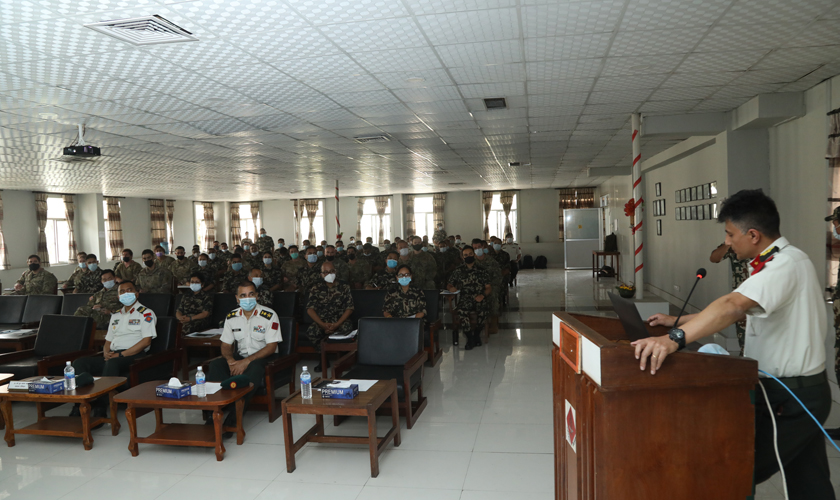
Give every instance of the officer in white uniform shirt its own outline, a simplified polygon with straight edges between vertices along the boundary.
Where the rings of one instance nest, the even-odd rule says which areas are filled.
[[[513,234],[507,232],[505,242],[502,246],[502,250],[506,251],[511,256],[510,266],[509,285],[513,286],[513,281],[515,280],[518,273],[520,260],[521,262],[522,255],[520,246],[514,242]]]
[[[124,280],[118,287],[119,299],[123,306],[120,310],[112,313],[105,340],[102,356],[92,356],[79,358],[72,363],[77,375],[86,372],[94,376],[119,376],[125,373],[136,358],[143,355],[149,350],[152,339],[156,338],[156,317],[153,311],[143,306],[137,299],[138,294],[134,282]],[[105,415],[106,407],[101,404],[106,398],[100,398],[92,413],[96,417]],[[75,415],[79,408],[75,408],[70,415]]]
[[[221,356],[210,363],[207,374],[207,381],[220,382],[237,375],[245,375],[256,388],[265,377],[265,365],[276,356],[278,344],[282,340],[277,313],[271,309],[257,304],[257,289],[251,281],[243,281],[237,288],[236,297],[240,307],[227,314],[221,338]],[[236,425],[235,411],[230,411],[224,425],[232,427]],[[246,409],[255,391],[250,391],[244,398]],[[205,419],[212,424],[212,415],[205,414]],[[234,341],[237,345],[234,352]]]
[[[745,356],[756,359],[760,369],[778,378],[789,387],[823,425],[831,409],[831,395],[825,369],[827,324],[825,303],[814,266],[805,253],[790,244],[779,232],[779,216],[774,202],[759,190],[743,190],[723,202],[718,221],[725,222],[726,242],[740,259],[751,259],[751,276],[731,293],[719,298],[698,314],[685,316],[676,327],[674,317],[657,314],[648,319],[652,325],[663,325],[673,327],[667,336],[649,338],[634,342],[641,370],[649,364],[652,375],[661,368],[668,355],[690,343],[719,331],[746,317]],[[769,409],[760,386],[756,387],[754,484],[763,483],[779,470],[774,448],[772,412],[778,429],[778,448],[784,468],[790,499],[822,500],[835,498],[827,458],[825,440],[820,428],[807,414],[800,405],[778,382],[759,374],[770,401]]]

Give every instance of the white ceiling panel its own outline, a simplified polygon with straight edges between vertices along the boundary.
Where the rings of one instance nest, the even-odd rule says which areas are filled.
[[[546,61],[570,59],[601,58],[606,56],[613,34],[604,33],[602,34],[591,34],[571,35],[559,37],[531,38],[526,38],[524,47],[527,61]]]
[[[621,23],[621,30],[642,30],[710,26],[722,16],[726,10],[732,4],[732,0],[638,0],[629,3]]]
[[[717,26],[712,28],[704,39],[699,43],[697,50],[702,52],[719,51],[727,51],[735,49],[741,50],[762,49],[770,49],[782,46],[805,28],[806,23],[791,23],[787,24],[743,24],[735,26]]]
[[[442,65],[434,51],[428,47],[385,50],[379,50],[372,52],[358,52],[350,54],[361,66],[372,73],[386,73],[398,71],[409,72],[415,70],[421,70],[441,68]]]
[[[476,43],[471,43],[448,45],[443,45],[435,47],[445,65],[449,67],[456,67],[497,64],[523,63],[522,44],[519,40],[502,40]]]
[[[689,54],[679,67],[678,71],[689,73],[718,72],[725,71],[745,71],[749,69],[763,57],[767,54],[767,50],[753,50],[749,51],[712,52]]]
[[[322,27],[321,31],[337,45],[348,52],[364,52],[419,47],[424,47],[428,45],[413,18],[400,18],[331,25]]]
[[[579,59],[575,60],[538,62],[528,62],[526,65],[528,80],[534,80],[573,79],[595,77],[602,71],[602,67],[604,63],[604,59]]]
[[[582,2],[554,2],[543,5],[526,6],[522,8],[522,19],[524,32],[531,37],[557,36],[564,35],[593,33],[604,33],[613,31],[616,27],[622,13],[624,1],[615,0],[599,0]]]
[[[625,75],[630,76],[645,74],[669,73],[675,71],[685,56],[678,54],[665,54],[653,56],[639,56],[611,58],[607,57],[601,76],[621,76]]]
[[[622,31],[617,33],[610,49],[609,57],[638,56],[657,54],[687,53],[692,51],[708,31],[708,28],[702,28],[668,29],[637,31]]]
[[[170,5],[172,9],[218,36],[223,37],[237,34],[244,31],[253,32],[280,29],[297,28],[305,25],[306,21],[297,14],[289,7],[279,2],[267,2],[259,0],[237,0],[234,7],[228,0],[200,0]]]
[[[516,9],[505,9],[482,10],[422,16],[418,16],[418,22],[433,45],[441,45],[516,39],[520,38],[520,32],[518,24]]]
[[[358,0],[352,3],[341,0],[330,0],[308,1],[295,0],[290,2],[291,6],[301,15],[314,25],[334,24],[375,19],[407,16],[408,12],[400,3],[386,0]]]
[[[829,11],[837,3],[832,0],[738,0],[718,22],[722,25],[760,24],[800,22],[809,22],[816,19],[821,15]]]

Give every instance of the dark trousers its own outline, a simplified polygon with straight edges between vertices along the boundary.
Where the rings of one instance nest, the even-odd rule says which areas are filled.
[[[243,398],[246,411],[251,399],[255,393],[263,385],[266,364],[277,357],[277,353],[270,356],[250,362],[247,369],[242,374],[254,385],[254,389]],[[210,362],[207,372],[207,381],[216,382],[221,382],[231,377],[230,369],[225,358],[219,357]],[[233,357],[237,360],[244,359],[236,352]]]
[[[508,282],[510,286],[513,286],[513,281],[515,280],[519,270],[519,266],[517,262],[515,261],[511,261],[510,264],[510,269],[509,282]]]
[[[90,373],[93,376],[113,377],[120,376],[128,371],[131,364],[140,356],[144,356],[146,353],[142,352],[137,355],[113,358],[106,361],[102,355],[77,358],[72,364],[77,375],[84,372]]]
[[[786,390],[773,380],[761,379],[774,412],[777,428],[779,453],[783,463],[790,500],[835,500],[826,451],[826,439],[819,427],[796,400]],[[773,476],[779,469],[774,447],[771,416],[760,387],[756,387],[755,423],[756,427],[754,483],[759,484]],[[831,407],[831,393],[827,380],[819,385],[792,390],[822,425],[827,420]]]

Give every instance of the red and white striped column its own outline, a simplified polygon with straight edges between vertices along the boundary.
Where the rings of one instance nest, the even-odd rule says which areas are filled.
[[[634,282],[636,289],[636,297],[640,299],[644,298],[643,265],[644,267],[643,250],[643,214],[641,176],[640,126],[640,114],[636,113],[631,115],[632,137],[632,148],[633,166],[632,170],[633,190],[633,197],[635,206],[634,215],[635,225],[632,230],[633,235],[634,255],[634,267],[635,271]]]
[[[335,185],[335,208],[336,230],[336,240],[341,239],[341,233],[339,215],[339,182],[336,178]]]

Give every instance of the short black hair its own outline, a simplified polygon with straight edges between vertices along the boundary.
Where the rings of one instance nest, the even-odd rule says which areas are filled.
[[[398,259],[400,255],[398,251],[389,251],[386,256],[386,258],[392,256],[390,255],[395,255],[397,258]]]
[[[242,259],[242,257],[239,253],[235,253],[231,255],[231,260],[235,258]]]
[[[754,190],[741,190],[723,201],[717,220],[722,223],[729,221],[739,229],[742,233],[746,233],[749,229],[754,229],[767,236],[774,238],[780,236],[780,217],[775,202],[760,189]]]
[[[471,242],[472,245],[477,244],[485,244],[487,243],[483,240],[479,238],[473,238]]]
[[[184,250],[185,252],[185,248],[182,246],[177,246],[175,249],[175,251],[180,250]]]
[[[154,255],[154,252],[150,249],[144,249],[141,254],[141,256],[150,255]]]
[[[297,245],[293,244],[288,247],[289,250],[293,249],[292,248],[296,249],[300,248]]]
[[[113,276],[115,275],[114,271],[110,269],[106,268],[104,269],[102,269],[101,275],[104,275],[109,274]]]
[[[198,278],[201,282],[203,284],[205,283],[205,279],[203,273],[199,272],[194,272],[190,274],[190,279],[194,278]]]
[[[37,259],[40,264],[41,260],[39,256],[35,254],[31,254],[27,259],[28,260],[33,258]]]
[[[411,267],[407,264],[399,264],[396,270],[398,272],[402,269],[404,268],[408,270],[409,274],[413,274]]]
[[[87,254],[86,259],[86,260],[91,259],[98,260],[96,255],[91,253],[92,254]]]
[[[473,251],[474,254],[475,252],[475,251],[472,246],[467,245],[462,248],[461,251],[462,257],[463,255],[463,253],[467,250]]]
[[[256,291],[257,291],[257,287],[256,286],[253,282],[249,280],[245,280],[245,281],[240,282],[238,286],[237,285],[237,290],[236,294],[238,295],[239,293],[239,289],[244,287],[247,288],[252,288]]]
[[[137,286],[134,281],[128,280],[124,280],[118,284],[118,287],[124,284],[131,284],[136,290]]]

